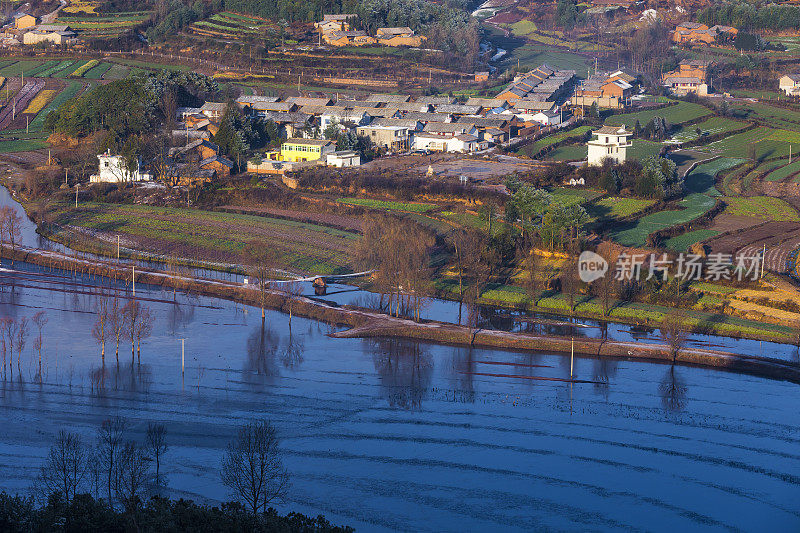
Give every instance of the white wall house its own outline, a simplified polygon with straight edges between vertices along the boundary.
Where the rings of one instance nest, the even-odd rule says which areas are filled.
[[[779,83],[779,89],[784,92],[789,96],[795,96],[800,95],[800,74],[792,73],[794,74],[787,74],[780,78]]]
[[[361,162],[359,152],[347,150],[345,151],[338,151],[327,154],[326,162],[327,166],[341,167],[360,166]]]
[[[602,165],[603,160],[607,158],[611,159],[617,163],[623,163],[626,159],[627,148],[632,146],[632,143],[627,139],[634,134],[627,131],[624,126],[603,126],[598,130],[591,132],[594,138],[588,142],[588,165]]]
[[[531,117],[533,121],[543,125],[544,126],[553,126],[557,125],[561,123],[561,115],[559,112],[549,111],[541,111],[536,113]]]
[[[152,178],[152,174],[140,172],[139,165],[137,161],[137,168],[132,172],[125,167],[124,157],[120,155],[112,155],[108,151],[107,153],[98,155],[99,163],[99,173],[90,176],[90,183],[124,183],[138,181],[150,181]]]
[[[476,135],[468,134],[462,134],[454,136],[438,133],[423,133],[416,133],[413,138],[413,150],[423,150],[447,152],[472,152],[482,147],[481,142]]]

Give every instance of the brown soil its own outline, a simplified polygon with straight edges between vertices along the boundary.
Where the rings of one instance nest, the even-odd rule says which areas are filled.
[[[363,223],[361,219],[357,217],[342,215],[323,213],[317,213],[284,209],[265,207],[252,207],[228,205],[217,208],[222,211],[237,213],[268,216],[274,218],[281,218],[323,225],[351,231],[362,231],[363,227]]]
[[[794,222],[768,222],[759,225],[710,239],[705,242],[710,248],[713,253],[737,254],[750,257],[757,256],[766,246],[767,252],[765,266],[766,270],[781,273],[786,271],[786,260],[790,252],[800,247],[800,223]]]

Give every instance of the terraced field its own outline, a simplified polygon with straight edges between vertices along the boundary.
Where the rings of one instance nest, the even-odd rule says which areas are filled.
[[[687,102],[679,101],[678,104],[666,107],[645,110],[633,113],[613,115],[604,120],[606,124],[617,125],[624,125],[629,128],[633,128],[638,120],[642,127],[656,117],[665,117],[672,124],[679,124],[697,119],[712,113],[711,110],[701,105]]]
[[[732,103],[731,107],[738,118],[743,118],[751,120],[759,120],[772,127],[787,129],[787,130],[800,131],[800,111],[773,106],[763,102]]]
[[[222,12],[213,15],[207,19],[195,22],[188,27],[189,34],[223,40],[246,41],[255,38],[266,39],[269,28],[275,26],[268,21],[257,17],[242,15],[230,12]]]
[[[92,15],[62,12],[58,19],[57,24],[67,24],[83,38],[91,38],[106,39],[119,37],[121,33],[134,28],[146,21],[151,14],[151,11],[135,11],[137,12],[107,13]]]
[[[719,117],[715,116],[705,121],[679,128],[679,131],[672,136],[668,142],[673,143],[681,143],[695,140],[701,136],[708,136],[728,132],[732,132],[746,127],[748,123],[723,117]]]
[[[708,211],[715,205],[716,199],[721,194],[714,187],[715,176],[721,171],[740,164],[743,160],[731,158],[720,158],[699,165],[686,176],[686,183],[689,193],[678,204],[679,210],[670,209],[650,214],[623,228],[612,233],[612,239],[626,246],[645,246],[647,236],[652,232],[688,222],[700,216]]]
[[[299,271],[330,274],[350,271],[348,251],[358,236],[354,233],[302,222],[256,216],[132,205],[114,205],[85,203],[77,210],[67,205],[60,206],[53,213],[58,224],[82,228],[84,232],[102,231],[119,233],[136,242],[138,248],[160,253],[173,253],[177,255],[200,257],[218,261],[239,262],[247,245],[255,241],[277,251],[283,263]]]
[[[770,172],[764,177],[764,181],[780,181],[788,178],[800,172],[800,159],[788,164],[788,161],[780,161],[781,165]]]
[[[785,157],[789,155],[789,143],[779,139],[782,131],[761,126],[746,132],[732,135],[697,149],[711,153],[717,153],[725,157],[744,158],[754,158],[758,160],[779,157]]]
[[[593,128],[590,126],[581,126],[568,130],[562,131],[558,133],[544,137],[529,145],[522,147],[518,152],[518,153],[527,157],[533,158],[542,150],[547,147],[571,137],[579,137],[585,134]]]
[[[730,215],[753,217],[771,221],[781,221],[800,222],[800,216],[796,210],[789,204],[785,201],[779,198],[763,196],[755,197],[725,197],[724,201],[728,204],[724,212]]]

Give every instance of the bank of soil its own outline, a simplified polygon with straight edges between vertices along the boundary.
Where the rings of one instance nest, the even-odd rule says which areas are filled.
[[[264,306],[350,329],[331,334],[335,337],[399,337],[454,345],[487,347],[516,350],[558,352],[567,353],[574,349],[574,353],[603,357],[672,363],[673,353],[668,345],[613,341],[589,338],[572,339],[565,337],[485,330],[477,330],[464,326],[435,321],[415,322],[352,306],[337,306],[326,302],[304,297],[291,298],[284,291],[270,290],[265,296]],[[3,245],[3,256],[49,268],[56,268],[119,280],[126,280],[157,285],[193,293],[222,298],[254,306],[260,305],[261,294],[256,288],[229,281],[205,279],[153,270],[138,270],[133,280],[133,271],[126,266],[112,262],[82,259],[55,252],[26,248],[11,249]],[[675,361],[679,364],[714,368],[800,383],[800,364],[771,358],[739,355],[722,351],[686,347],[677,353]]]

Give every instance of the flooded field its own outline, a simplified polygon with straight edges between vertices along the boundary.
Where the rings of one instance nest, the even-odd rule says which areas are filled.
[[[136,297],[156,314],[154,334],[142,343],[141,363],[131,362],[130,343],[122,341],[119,365],[108,346],[104,366],[91,333],[98,282],[16,265],[1,272],[0,317],[23,317],[45,309],[43,383],[36,383],[36,356],[29,346],[22,354],[22,374],[0,381],[0,412],[4,422],[0,442],[0,478],[8,491],[27,491],[57,430],[66,427],[91,439],[101,420],[120,414],[131,422],[130,438],[142,439],[148,420],[166,424],[171,447],[165,459],[170,495],[214,502],[228,497],[219,479],[220,456],[239,424],[258,418],[270,418],[279,430],[292,485],[282,510],[326,515],[329,519],[365,530],[463,531],[555,529],[749,529],[796,530],[800,522],[800,457],[796,385],[711,370],[642,363],[575,358],[573,374],[592,383],[572,384],[535,378],[569,378],[569,356],[468,349],[392,340],[330,339],[328,325],[294,317],[290,333],[287,315],[269,312],[263,330],[259,310],[209,298],[188,297],[137,285]],[[186,369],[181,376],[181,339],[186,339]],[[124,298],[132,296],[129,286],[114,288]]]

